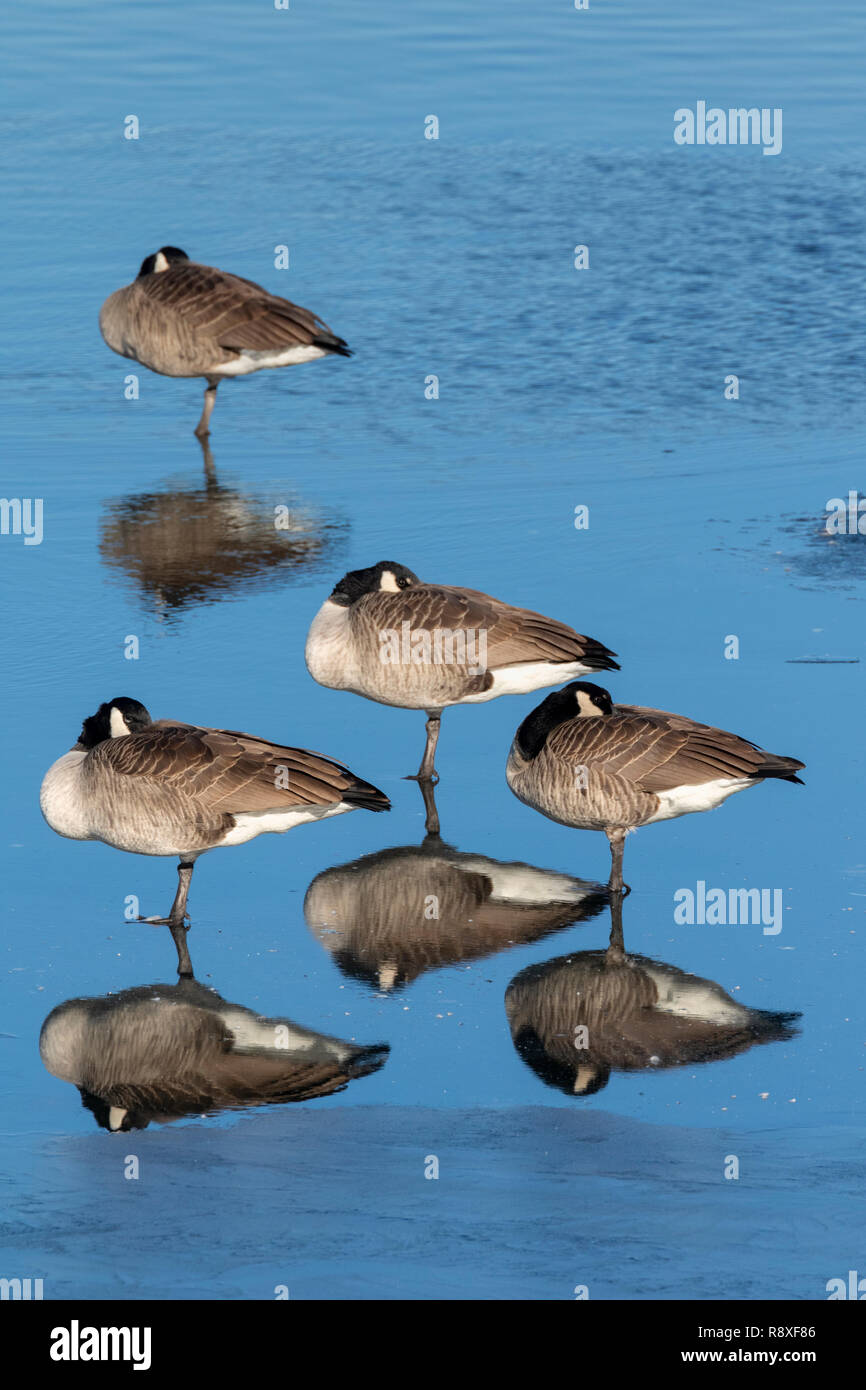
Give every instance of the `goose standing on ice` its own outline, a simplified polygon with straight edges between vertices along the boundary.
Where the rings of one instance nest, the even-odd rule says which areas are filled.
[[[793,758],[775,755],[734,734],[665,711],[613,703],[608,691],[588,682],[574,682],[547,697],[520,725],[511,747],[506,770],[507,783],[518,798],[554,821],[576,828],[605,831],[612,851],[611,891],[623,891],[622,868],[625,834],[639,826],[715,808],[731,795],[769,778],[801,783],[796,774],[805,764]]]
[[[135,281],[113,293],[102,306],[98,322],[102,336],[112,350],[162,375],[187,378],[203,376],[207,381],[203,412],[194,433],[202,439],[209,435],[209,423],[220,380],[265,369],[294,365],[330,355],[351,356],[348,345],[312,312],[275,295],[249,280],[190,260],[184,251],[167,245],[143,261]]]
[[[334,760],[314,752],[280,745],[248,734],[152,719],[144,706],[134,699],[120,697],[102,704],[94,715],[85,720],[77,744],[46,772],[39,799],[43,815],[51,828],[68,839],[97,840],[127,852],[178,858],[178,889],[168,917],[139,919],[170,927],[178,951],[181,974],[192,974],[185,941],[186,902],[195,860],[211,848],[241,844],[263,833],[283,833],[294,826],[363,808],[377,812],[391,809],[386,795]]]
[[[613,651],[552,618],[505,603],[477,590],[424,582],[400,563],[384,562],[345,574],[311,623],[304,656],[311,675],[322,686],[347,690],[388,706],[426,710],[427,742],[417,779],[423,782],[436,779],[434,763],[442,710],[451,705],[487,702],[502,695],[524,693],[588,672],[619,669]]]

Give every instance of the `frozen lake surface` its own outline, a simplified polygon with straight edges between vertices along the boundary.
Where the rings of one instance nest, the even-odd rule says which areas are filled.
[[[699,18],[684,0],[537,11],[516,2],[471,8],[454,0],[409,18],[403,5],[293,2],[290,12],[215,2],[203,30],[193,8],[50,4],[12,6],[3,20],[12,71],[5,95],[6,310],[15,356],[4,377],[5,495],[44,499],[43,543],[0,536],[4,578],[4,821],[0,1275],[45,1278],[45,1297],[270,1298],[284,1284],[293,1298],[571,1298],[580,1284],[595,1298],[824,1298],[827,1280],[863,1266],[863,749],[864,536],[825,533],[826,504],[863,484],[863,19],[858,5],[767,4]],[[509,794],[503,770],[513,731],[537,701],[531,694],[446,712],[437,763],[443,847],[424,843],[424,809],[411,773],[422,751],[423,717],[315,686],[303,666],[303,641],[312,616],[342,572],[384,559],[551,614],[612,646],[623,667],[606,682],[617,700],[678,710],[805,761],[805,787],[768,783],[715,813],[646,828],[628,842],[626,950],[713,985],[749,1009],[801,1015],[773,1040],[681,1066],[618,1067],[592,1095],[550,1086],[515,1046],[504,999],[520,971],[606,947],[606,840],[544,821]],[[52,836],[38,812],[39,780],[103,699],[138,697],[154,714],[257,733],[333,754],[389,793],[390,816],[354,815],[203,858],[192,880],[190,947],[198,979],[243,1009],[390,1052],[378,1070],[304,1103],[184,1118],[113,1136],[39,1060],[39,1029],[57,1004],[174,980],[169,933],[123,919],[127,897],[163,912],[174,889],[174,866]],[[210,479],[194,436],[202,385],[140,373],[140,399],[123,397],[130,364],[108,352],[95,326],[100,302],[166,242],[313,308],[357,354],[223,385],[214,415]],[[673,110],[700,99],[785,108],[783,153],[674,146]],[[781,927],[677,923],[673,895],[699,886],[781,892]],[[456,891],[437,934],[418,907],[443,873],[480,894],[476,911]],[[533,869],[536,898],[503,918],[497,884]],[[122,139],[126,115],[140,117],[140,140]],[[589,246],[590,270],[574,269],[574,246]],[[273,531],[276,506],[288,507],[291,530]],[[426,115],[439,116],[440,140],[424,140]],[[276,246],[290,247],[289,270],[274,269]]]

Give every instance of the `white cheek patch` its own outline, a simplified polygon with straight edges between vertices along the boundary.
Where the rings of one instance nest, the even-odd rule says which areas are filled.
[[[387,592],[396,593],[400,591],[395,575],[390,571],[384,571],[381,576],[379,589],[383,592]]]
[[[109,1128],[111,1132],[119,1132],[127,1114],[127,1110],[119,1107],[111,1107],[109,1113]]]
[[[577,692],[577,703],[579,714],[585,717],[601,716],[601,711],[591,698],[587,692],[582,690]]]
[[[576,1077],[573,1086],[573,1093],[576,1095],[583,1095],[596,1079],[598,1075],[598,1071],[597,1067],[589,1065],[580,1065],[577,1069]]]
[[[116,707],[112,707],[110,714],[110,733],[112,738],[121,737],[131,733],[120,710]]]
[[[166,271],[169,267],[169,262],[161,250],[155,255],[154,269],[154,273]]]
[[[392,963],[385,963],[379,970],[378,975],[379,991],[386,993],[393,988],[396,982],[398,974],[398,969],[396,965]]]

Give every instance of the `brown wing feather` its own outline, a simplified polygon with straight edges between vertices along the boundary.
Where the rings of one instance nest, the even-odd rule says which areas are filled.
[[[230,1055],[212,1065],[207,1071],[175,1074],[146,1083],[125,1083],[94,1091],[104,1102],[147,1119],[168,1120],[186,1115],[257,1104],[273,1104],[307,1100],[345,1089],[353,1075],[351,1066],[336,1062],[292,1063],[275,1059],[241,1058]]]
[[[550,752],[571,762],[591,764],[609,774],[622,778],[642,791],[657,794],[681,786],[698,784],[719,778],[742,778],[791,774],[804,764],[770,754],[747,740],[722,730],[689,720],[684,716],[636,707],[616,706],[611,717],[577,718],[558,727],[549,738]]]
[[[149,275],[136,282],[146,299],[178,314],[187,325],[205,334],[227,350],[265,351],[292,346],[328,345],[329,338],[335,346],[345,345],[316,314],[269,292],[253,282],[191,261],[173,265],[166,271]]]
[[[335,760],[309,750],[283,746],[239,732],[156,721],[147,731],[121,738],[105,740],[90,755],[108,764],[115,773],[153,780],[164,788],[176,784],[185,796],[191,796],[212,810],[229,814],[282,808],[331,805],[344,800],[373,809],[388,809],[386,796]]]
[[[583,636],[561,622],[530,610],[514,607],[480,591],[444,585],[417,585],[402,591],[399,595],[380,592],[370,596],[364,603],[365,613],[382,627],[394,627],[399,631],[401,621],[408,620],[414,628],[485,631],[488,667],[496,668],[536,661],[572,663],[588,657],[597,669],[617,669],[611,652],[593,639]]]

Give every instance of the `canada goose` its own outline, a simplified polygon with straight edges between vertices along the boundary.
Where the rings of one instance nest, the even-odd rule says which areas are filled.
[[[585,672],[620,669],[611,650],[562,623],[527,609],[517,608],[478,591],[454,586],[425,583],[400,563],[384,562],[345,574],[317,614],[307,636],[305,656],[309,672],[320,685],[347,690],[386,705],[427,711],[427,743],[417,779],[427,780],[435,777],[434,761],[442,710],[450,705],[485,702],[506,694],[524,693]]]
[[[577,828],[605,831],[612,851],[611,892],[621,892],[625,833],[643,825],[717,807],[732,794],[771,778],[801,783],[795,773],[805,765],[796,759],[775,755],[734,734],[696,722],[684,716],[650,708],[613,704],[609,692],[588,682],[574,682],[547,697],[520,725],[511,747],[506,770],[507,783],[518,798],[554,821]]]
[[[113,571],[129,578],[145,599],[147,606],[161,615],[179,612],[193,605],[233,597],[271,583],[293,583],[326,572],[343,552],[350,525],[339,516],[322,514],[289,497],[284,527],[276,528],[274,505],[266,498],[243,493],[211,480],[201,487],[142,492],[111,500],[101,520],[100,557]]]
[[[41,786],[40,805],[47,823],[58,833],[71,839],[96,840],[132,853],[178,857],[178,889],[168,917],[139,919],[170,926],[181,960],[181,973],[192,974],[185,943],[186,900],[196,858],[211,848],[241,844],[265,832],[283,833],[296,825],[363,808],[376,812],[391,809],[385,794],[334,760],[308,750],[286,747],[245,733],[190,725],[168,720],[153,721],[144,706],[134,699],[119,697],[105,703],[84,722],[77,744],[48,770]]]
[[[303,903],[306,922],[344,975],[361,980],[384,993],[408,984],[426,971],[486,957],[517,945],[526,944],[599,914],[608,900],[607,890],[600,885],[522,863],[501,862],[485,856],[458,851],[434,836],[417,846],[394,847],[321,872],[311,883]]]
[[[612,1071],[661,1069],[727,1059],[758,1044],[791,1039],[798,1013],[752,1009],[737,1002],[716,982],[691,975],[672,965],[622,952],[616,918],[623,906],[621,896],[611,902],[614,929],[609,950],[580,952],[525,968],[510,982],[505,997],[506,1012],[516,1051],[544,1082],[570,1095],[588,1096],[606,1087]]]
[[[167,245],[143,261],[135,282],[112,293],[100,309],[99,324],[102,337],[113,351],[165,376],[189,378],[203,376],[207,381],[203,411],[195,432],[201,439],[207,436],[218,385],[221,379],[249,374],[258,370],[293,365],[329,355],[351,356],[349,348],[315,314],[275,295],[250,280],[191,261],[184,251]]]
[[[158,984],[128,989],[106,997],[72,999],[56,1007],[43,1023],[39,1044],[42,1061],[49,1073],[78,1087],[83,1105],[91,1111],[100,1126],[115,1133],[144,1128],[152,1121],[165,1123],[187,1116],[241,1107],[302,1101],[342,1091],[351,1081],[380,1069],[389,1055],[388,1045],[361,1046],[303,1028],[286,1018],[266,1018],[230,1002],[190,977],[173,986]]]

